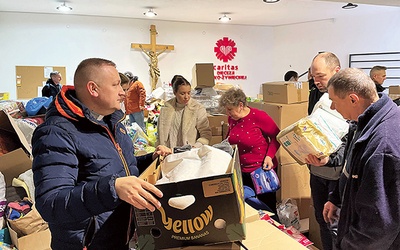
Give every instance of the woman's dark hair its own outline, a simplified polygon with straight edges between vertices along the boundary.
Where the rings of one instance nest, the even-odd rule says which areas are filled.
[[[173,92],[173,93],[177,93],[177,92],[179,88],[179,86],[183,85],[187,85],[191,86],[191,85],[183,76],[179,75],[175,75],[172,79],[171,81]]]

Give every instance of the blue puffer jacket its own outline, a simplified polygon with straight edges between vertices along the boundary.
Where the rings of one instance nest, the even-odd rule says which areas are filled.
[[[60,93],[51,104],[46,114],[46,121],[35,130],[33,137],[33,168],[35,188],[36,206],[41,215],[49,224],[52,236],[52,249],[82,249],[85,245],[92,249],[128,249],[127,244],[133,233],[132,207],[118,198],[115,188],[115,179],[120,176],[139,175],[139,169],[144,170],[152,161],[151,154],[136,158],[133,153],[133,144],[125,128],[120,122],[125,117],[122,111],[117,111],[100,121],[96,120],[88,109],[81,102],[76,99],[75,91],[72,86],[64,86]]]

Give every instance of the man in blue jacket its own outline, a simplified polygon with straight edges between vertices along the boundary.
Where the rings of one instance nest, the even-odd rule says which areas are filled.
[[[333,223],[338,219],[338,232],[336,245],[337,249],[400,249],[400,149],[399,145],[400,137],[399,131],[400,127],[400,110],[385,93],[377,93],[374,82],[360,69],[349,68],[340,71],[331,78],[328,85],[329,96],[332,101],[331,108],[337,110],[346,119],[357,122],[354,131],[349,131],[349,140],[347,144],[344,169],[336,192],[332,193],[323,211],[326,222]],[[339,217],[337,213],[337,209],[341,206]]]
[[[147,208],[152,211],[161,206],[156,197],[162,197],[162,192],[154,186],[136,177],[159,155],[165,155],[171,153],[170,149],[163,146],[157,147],[155,153],[135,158],[132,142],[121,122],[126,117],[120,109],[120,103],[125,99],[125,94],[120,84],[120,78],[115,64],[107,59],[91,58],[81,62],[77,68],[74,77],[74,86],[64,86],[48,109],[45,122],[36,129],[33,136],[33,166],[36,206],[42,217],[48,222],[52,237],[51,247],[56,250],[83,249],[128,249],[129,242],[134,232],[132,213],[133,207],[141,209]]]

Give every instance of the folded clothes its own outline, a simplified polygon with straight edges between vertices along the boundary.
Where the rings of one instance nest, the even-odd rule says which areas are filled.
[[[7,218],[10,220],[14,220],[22,217],[31,211],[32,204],[29,200],[25,199],[24,200],[16,202],[12,202],[8,203],[7,208]]]

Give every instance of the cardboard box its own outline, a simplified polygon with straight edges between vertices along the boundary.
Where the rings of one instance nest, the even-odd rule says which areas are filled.
[[[209,145],[211,145],[211,146],[215,144],[221,143],[223,139],[222,136],[212,136],[210,142],[209,140]]]
[[[226,174],[172,183],[162,184],[155,185],[162,191],[164,195],[160,200],[162,207],[154,212],[147,210],[143,210],[135,209],[134,214],[136,227],[138,235],[138,244],[141,249],[158,249],[228,242],[239,241],[245,239],[243,186],[238,155],[235,149],[234,155],[230,163]],[[194,203],[182,210],[170,206],[168,201],[172,198],[185,195],[194,196]],[[147,181],[153,183],[160,178],[160,169],[154,161],[144,173],[140,176]]]
[[[299,120],[300,119],[306,117],[308,113],[308,102],[289,104],[268,103],[266,102],[249,102],[248,105],[255,108],[265,111],[274,121],[279,128],[283,129]]]
[[[240,247],[238,242],[214,245],[200,246],[191,246],[179,248],[174,248],[174,250],[209,250],[232,249],[236,250],[243,249],[255,250],[276,249],[284,250],[288,249],[292,250],[301,249],[308,249],[303,246],[292,238],[269,223],[269,222],[259,219],[258,211],[246,204],[245,207],[245,214],[246,232],[247,234],[246,239],[240,243],[247,248]]]
[[[400,85],[395,85],[393,86],[389,86],[389,94],[400,94]]]
[[[308,102],[289,104],[266,103],[264,102],[250,102],[248,106],[255,108],[265,111],[274,121],[279,128],[283,129],[299,120],[300,119],[306,117],[308,108]],[[295,163],[297,161],[285,150],[281,146],[276,155],[278,162],[281,164]]]
[[[310,175],[307,165],[300,165],[296,163],[289,163],[291,164],[278,165],[278,175],[280,179],[281,184],[281,188],[277,191],[277,200],[281,201],[288,198],[292,198],[295,199],[299,210],[300,219],[308,218],[309,214],[309,207],[311,203]]]
[[[247,249],[252,250],[262,250],[269,249],[278,250],[276,249],[284,250],[288,249],[292,250],[301,249],[305,250],[307,248],[303,246],[295,240],[268,222],[263,220],[259,219],[258,211],[246,205],[246,232],[248,236],[242,243]]]
[[[192,71],[192,84],[193,88],[203,88],[212,87],[215,85],[214,74],[214,68],[213,63],[196,63],[193,68]]]
[[[308,82],[303,82],[302,84],[298,84],[294,82],[270,82],[262,84],[263,98],[263,102],[278,103],[287,104],[303,102],[308,102],[309,92]]]
[[[18,238],[17,234],[9,225],[8,227],[12,241],[12,243],[16,246],[18,250],[51,250],[50,244],[51,240],[51,234],[49,229],[31,234],[24,236]]]
[[[219,136],[223,135],[223,125],[228,123],[228,117],[225,115],[212,115],[208,116],[209,125],[211,129],[213,137],[214,136]]]
[[[1,164],[0,170],[5,177],[6,185],[10,186],[13,178],[18,177],[19,175],[32,167],[31,150],[29,144],[26,139],[24,135],[12,117],[4,111],[2,109],[0,112],[0,129],[10,133],[15,134],[19,141],[17,143],[19,147],[8,153],[0,156],[0,160]]]
[[[0,156],[0,170],[4,176],[7,186],[11,186],[13,178],[17,178],[22,173],[32,168],[31,150],[27,141],[22,132],[18,127],[13,118],[4,111],[0,111],[0,129],[16,134],[19,140],[20,147],[4,155]],[[45,250],[50,249],[51,234],[49,229],[39,232],[31,234],[18,238],[17,233],[9,227],[10,234],[13,244],[20,250]]]

